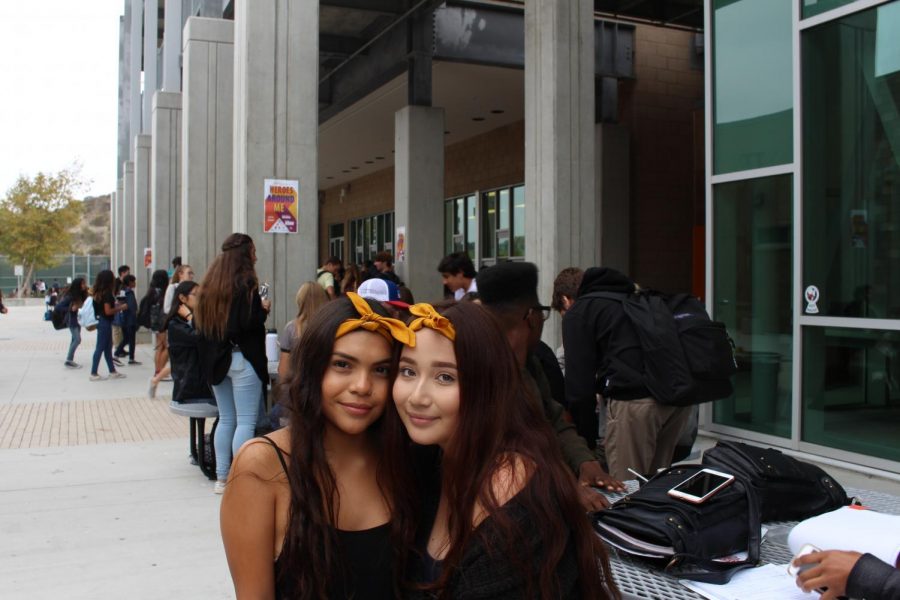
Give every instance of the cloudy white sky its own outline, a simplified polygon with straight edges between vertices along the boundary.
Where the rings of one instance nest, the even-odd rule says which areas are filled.
[[[90,181],[84,195],[98,195],[114,191],[116,176],[118,47],[119,16],[123,13],[123,0],[0,0],[0,197],[14,184],[19,174],[31,176],[40,171],[54,172],[70,166],[76,161],[81,162],[83,179]]]

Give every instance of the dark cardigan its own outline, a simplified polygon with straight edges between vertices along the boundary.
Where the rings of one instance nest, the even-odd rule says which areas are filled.
[[[265,349],[265,341],[266,333],[265,324],[268,314],[262,307],[259,293],[255,287],[250,288],[250,282],[246,282],[242,285],[235,286],[225,333],[225,339],[221,341],[202,338],[200,349],[204,376],[209,385],[218,385],[226,376],[231,364],[232,345],[238,346],[245,359],[249,361],[264,386],[269,382]]]

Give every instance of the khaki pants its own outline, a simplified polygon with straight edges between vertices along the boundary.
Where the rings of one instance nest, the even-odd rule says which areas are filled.
[[[627,469],[629,467],[644,475],[654,474],[657,469],[670,466],[675,447],[686,423],[691,414],[691,407],[676,407],[660,405],[652,397],[624,401],[609,399],[607,406],[606,433],[606,452],[610,474],[615,478],[621,480],[635,479]]]

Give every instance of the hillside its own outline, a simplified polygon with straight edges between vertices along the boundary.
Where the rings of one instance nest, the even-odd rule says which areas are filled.
[[[73,235],[73,250],[75,254],[83,255],[87,254],[108,256],[110,252],[110,194],[94,197],[86,197],[83,201],[84,209],[79,223],[70,230]]]

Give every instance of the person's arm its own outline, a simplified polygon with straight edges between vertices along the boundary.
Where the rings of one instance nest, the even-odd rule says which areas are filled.
[[[792,562],[797,566],[814,565],[797,576],[797,585],[806,591],[811,591],[823,587],[828,589],[821,595],[821,600],[834,600],[840,596],[846,596],[871,600],[900,600],[900,570],[882,561],[870,554],[861,554],[857,552],[831,550],[822,552],[814,552],[796,559]]]
[[[596,412],[596,382],[598,359],[593,327],[586,323],[584,316],[576,307],[567,311],[562,323],[564,349],[566,357],[565,384],[567,403],[578,434],[586,440],[589,447],[594,447],[598,434],[598,420]]]
[[[269,445],[252,440],[244,445],[235,458],[220,508],[220,528],[237,600],[275,600],[274,561],[276,488],[271,479],[273,470],[268,466],[271,457],[265,455],[275,452]]]

